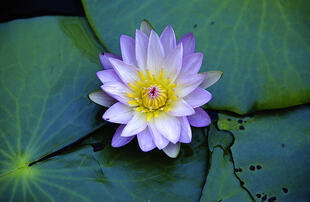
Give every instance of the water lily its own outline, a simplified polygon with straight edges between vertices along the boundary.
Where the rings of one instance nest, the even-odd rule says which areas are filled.
[[[205,89],[216,82],[221,76],[221,71],[214,71],[203,73],[199,73],[203,58],[203,53],[195,53],[195,39],[192,33],[185,34],[177,43],[173,28],[169,24],[159,36],[146,21],[143,21],[139,30],[135,31],[135,39],[129,36],[123,35],[120,38],[121,57],[110,53],[99,54],[104,70],[97,72],[97,75],[103,84],[101,87],[102,91],[93,92],[89,96],[94,102],[104,106],[109,107],[103,116],[103,119],[110,122],[121,124],[116,131],[111,142],[113,147],[120,147],[125,145],[131,141],[134,137],[137,137],[139,145],[142,151],[146,152],[156,148],[164,151],[168,156],[173,158],[177,156],[180,150],[180,143],[190,143],[192,139],[192,134],[190,125],[197,127],[204,127],[210,124],[210,116],[200,107],[210,101],[212,95]]]

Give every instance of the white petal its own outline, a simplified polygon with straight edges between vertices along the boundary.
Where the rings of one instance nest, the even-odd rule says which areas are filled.
[[[164,49],[164,51],[166,55],[170,53],[174,48],[175,50],[176,44],[176,39],[175,34],[173,29],[169,24],[164,30],[161,35],[160,38],[161,41]]]
[[[151,29],[151,33],[149,39],[147,55],[147,67],[150,71],[153,74],[157,75],[159,74],[161,69],[164,56],[164,50],[158,35],[157,34],[157,33],[152,30]]]
[[[130,64],[136,66],[137,62],[136,64],[135,47],[135,41],[132,37],[124,35],[123,34],[120,38],[120,46],[122,55],[122,59],[125,63]]]
[[[140,30],[148,36],[150,35],[151,31],[153,28],[151,24],[145,20],[143,20],[140,26]]]
[[[113,81],[121,82],[121,81],[119,77],[116,73],[114,69],[110,69],[106,70],[100,71],[96,73],[98,78],[99,78],[102,83]]]
[[[175,89],[176,92],[179,97],[184,97],[193,91],[203,82],[204,76],[199,74],[195,74],[191,75],[180,75],[177,79],[177,86]]]
[[[143,73],[145,73],[147,66],[147,54],[148,40],[149,40],[147,35],[139,30],[136,30],[135,39],[135,44],[136,58],[138,67],[142,70]]]
[[[117,102],[108,109],[104,114],[102,118],[107,121],[115,123],[124,124],[126,124],[132,119],[133,115],[133,109],[130,107],[119,102]]]
[[[159,115],[154,121],[156,129],[166,138],[171,142],[174,143],[178,142],[180,136],[180,132],[181,128],[179,120],[175,117],[169,115],[163,112],[159,114]]]
[[[160,133],[157,129],[156,127],[153,119],[151,119],[151,121],[149,123],[149,127],[152,137],[153,141],[158,149],[160,149],[160,150],[167,146],[169,143],[169,141],[161,134]]]
[[[138,133],[137,137],[139,145],[142,151],[147,152],[155,148],[156,146],[153,141],[152,136],[148,128],[146,128],[146,129],[139,133]]]
[[[123,103],[124,104],[129,105],[128,102],[128,98],[126,94],[126,92],[131,92],[129,88],[128,88],[123,84],[120,82],[108,82],[101,86],[102,90],[117,100]]]
[[[188,120],[190,124],[191,125],[195,127],[203,127],[208,126],[211,122],[211,120],[209,116],[202,108],[198,107],[199,108],[195,108],[195,114],[191,115],[192,116],[188,116]]]
[[[185,95],[184,99],[188,104],[194,108],[195,108],[199,107],[207,103],[211,100],[212,96],[211,93],[204,89],[199,87],[196,88],[196,89],[186,96]]]
[[[111,147],[120,147],[125,145],[129,143],[134,137],[135,136],[127,137],[123,137],[121,136],[121,132],[122,132],[125,126],[126,125],[120,125],[117,129],[112,139],[111,145],[113,146]]]
[[[204,81],[201,83],[200,87],[205,89],[211,86],[218,81],[221,77],[223,73],[224,72],[218,71],[210,71],[206,72],[202,72],[202,73],[205,77]]]
[[[143,113],[135,111],[134,114],[134,115],[130,121],[128,122],[121,135],[121,136],[126,137],[132,136],[137,134],[144,130],[147,126],[146,116],[145,113]]]
[[[173,50],[170,53],[166,54],[162,67],[163,67],[164,71],[170,78],[171,82],[174,82],[181,70],[182,64],[183,49],[182,44],[180,44]]]
[[[169,112],[170,115],[175,116],[186,116],[191,115],[195,113],[194,109],[187,103],[182,99],[180,99],[176,101],[171,105],[171,110]]]
[[[94,102],[97,104],[101,105],[105,107],[109,107],[113,105],[116,101],[116,100],[101,90],[99,91],[95,91],[89,94],[89,98]]]
[[[138,72],[136,67],[132,65],[127,64],[120,60],[111,58],[110,61],[114,69],[117,74],[125,84],[132,83],[136,82],[136,81],[138,78]]]
[[[191,53],[193,54],[189,54],[184,57],[182,65],[181,74],[194,74],[198,73],[202,64],[203,56],[203,54],[201,53]]]
[[[186,143],[190,143],[192,139],[192,133],[190,125],[188,120],[186,116],[182,117],[179,118],[179,119],[181,126],[181,132],[179,140],[179,142]]]
[[[180,151],[180,143],[172,144],[174,143],[169,143],[163,150],[167,156],[168,155],[171,158],[176,158],[178,155]]]

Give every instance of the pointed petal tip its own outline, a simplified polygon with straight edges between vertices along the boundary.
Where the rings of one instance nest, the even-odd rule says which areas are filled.
[[[146,34],[148,36],[150,35],[151,31],[152,30],[154,29],[150,22],[148,20],[144,19],[143,19],[140,26],[140,30]]]
[[[105,107],[109,107],[113,105],[116,102],[115,99],[110,96],[104,92],[100,90],[96,91],[95,91],[88,94],[88,98],[93,102],[97,104]]]
[[[178,155],[180,151],[180,143],[176,143],[176,144],[169,143],[163,150],[165,154],[171,158],[177,158]]]
[[[223,73],[224,72],[215,70],[213,71],[203,72],[200,74],[204,75],[204,81],[201,83],[200,87],[205,89],[213,85],[222,77]]]

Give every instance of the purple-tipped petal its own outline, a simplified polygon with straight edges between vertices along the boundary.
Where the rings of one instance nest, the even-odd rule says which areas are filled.
[[[164,72],[168,75],[169,75],[171,83],[172,82],[174,82],[181,70],[182,65],[182,61],[183,49],[182,44],[180,44],[173,50],[169,52],[171,53],[166,54],[165,58],[163,61],[162,68],[163,66]]]
[[[135,50],[135,41],[132,37],[124,35],[123,34],[120,38],[120,44],[122,56],[122,59],[125,63],[136,66],[137,65],[136,61]]]
[[[188,33],[184,35],[178,42],[178,44],[182,43],[183,45],[183,56],[185,56],[189,54],[194,53],[195,47],[195,38],[193,34],[194,33]]]
[[[139,133],[138,133],[137,137],[138,141],[140,147],[143,152],[147,152],[155,148],[156,146],[153,141],[152,138],[152,136],[148,128],[145,129],[145,130]]]
[[[179,120],[175,117],[169,115],[165,113],[161,113],[156,119],[155,117],[155,121],[154,121],[156,129],[167,139],[174,144],[178,142],[180,136],[180,132],[181,128]]]
[[[153,141],[158,149],[160,149],[160,150],[167,146],[169,143],[169,142],[157,129],[155,125],[155,124],[154,120],[151,120],[148,124],[152,137]]]
[[[176,45],[176,39],[175,34],[173,29],[169,24],[164,30],[161,35],[160,38],[161,41],[164,49],[164,51],[166,55],[170,53],[171,51],[175,49]]]
[[[184,97],[184,99],[188,104],[194,108],[200,107],[201,106],[207,103],[211,100],[212,96],[211,93],[206,90],[202,88],[198,87],[193,91],[191,93]]]
[[[191,53],[193,54],[189,54],[184,57],[181,72],[181,74],[194,74],[198,73],[202,64],[203,56],[203,54],[201,53]]]
[[[131,92],[129,88],[124,85],[123,83],[119,82],[106,82],[105,84],[101,86],[101,89],[109,95],[126,105],[130,105],[128,103],[128,98],[126,94],[126,92]]]
[[[120,125],[117,129],[112,139],[112,144],[111,142],[112,147],[121,147],[129,143],[134,137],[135,136],[127,137],[122,137],[121,134],[125,126],[126,125]]]
[[[90,99],[97,104],[98,104],[105,107],[109,107],[113,105],[116,101],[116,100],[101,90],[99,91],[95,91],[89,94],[89,99]]]
[[[163,150],[165,154],[169,156],[171,158],[176,158],[178,155],[180,151],[180,143],[172,144],[174,143],[169,143]]]
[[[159,37],[156,32],[155,33],[152,29],[151,32],[149,39],[147,55],[147,67],[150,71],[153,74],[157,75],[159,74],[162,67],[162,63],[164,58],[164,50]]]
[[[185,101],[182,99],[180,99],[176,101],[172,104],[171,109],[169,112],[170,115],[175,116],[187,116],[191,115],[195,113],[194,109]]]
[[[195,127],[203,127],[208,126],[211,122],[211,120],[208,114],[201,108],[195,108],[195,114],[194,114],[190,116],[188,116],[188,118],[190,125],[194,126]]]
[[[116,73],[114,69],[109,69],[107,70],[103,70],[96,73],[98,78],[99,78],[99,79],[103,84],[107,82],[115,81],[117,82],[121,82],[121,80],[117,74]]]
[[[142,71],[144,73],[146,72],[147,64],[147,54],[148,42],[149,40],[147,35],[141,31],[140,30],[136,30],[135,39],[135,49],[137,64],[138,66]]]
[[[206,72],[202,72],[202,75],[206,76],[205,77],[205,78],[201,85],[200,86],[200,87],[205,89],[211,86],[218,81],[221,77],[223,73],[224,72],[218,71],[210,71]]]
[[[190,143],[192,139],[192,133],[190,125],[188,120],[186,116],[182,117],[179,118],[179,119],[181,126],[181,131],[180,135],[179,142],[186,143]]]
[[[105,69],[112,69],[112,66],[109,60],[109,58],[122,59],[118,56],[110,53],[100,53],[99,56],[100,61],[102,65],[104,68]]]
[[[177,79],[177,85],[175,89],[176,92],[179,97],[184,97],[191,93],[193,91],[203,82],[204,78],[204,76],[199,74],[187,75],[181,74]]]
[[[127,64],[120,60],[111,58],[110,61],[114,69],[117,74],[125,84],[134,83],[135,83],[138,78],[139,75],[138,74],[137,68],[135,66],[128,64]]]
[[[113,123],[126,124],[132,119],[133,115],[133,109],[130,107],[119,102],[118,102],[113,105],[104,113],[102,118],[105,120]]]
[[[146,115],[145,113],[135,111],[134,114],[134,115],[130,121],[128,122],[126,126],[122,132],[121,136],[125,137],[129,137],[137,134],[144,130],[147,126]]]

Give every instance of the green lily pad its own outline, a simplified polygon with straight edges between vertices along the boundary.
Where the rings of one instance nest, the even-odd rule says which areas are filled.
[[[207,0],[198,0],[194,2],[186,0],[175,2],[168,2],[164,0],[134,1],[129,3],[124,0],[116,1],[82,0],[87,18],[101,43],[113,53],[119,54],[119,38],[121,34],[134,35],[135,29],[139,27],[141,20],[146,19],[150,21],[157,31],[161,32],[168,23],[172,25],[178,38],[188,32],[193,32],[196,38],[196,50],[203,53],[205,58],[201,71],[214,70],[220,70],[224,72],[223,76],[219,82],[210,88],[213,98],[208,106],[213,109],[232,111],[241,114],[259,110],[281,108],[310,102],[310,37],[310,14],[310,2],[306,0],[290,1],[281,0],[275,1],[256,1],[252,0],[246,1],[241,0],[229,1]],[[117,16],[118,20],[113,20],[110,16]]]
[[[52,198],[57,198],[57,192],[53,193],[30,182],[36,177],[49,174],[39,167],[35,169],[29,169],[28,164],[42,157],[67,145],[88,134],[104,123],[100,118],[102,111],[88,99],[87,95],[100,85],[94,73],[100,69],[100,64],[97,56],[101,50],[91,33],[84,18],[72,17],[41,17],[32,19],[20,20],[0,24],[0,38],[1,42],[0,53],[0,170],[0,201],[9,201],[1,199],[9,199],[14,200],[26,193],[32,194],[29,189],[34,188],[38,190],[42,189],[41,195],[53,195]],[[35,193],[33,198],[40,198]]]
[[[310,119],[310,107],[307,105],[280,111],[272,111],[258,114],[253,117],[246,117],[242,118],[221,114],[219,116],[218,127],[232,132],[235,138],[234,144],[232,145],[231,149],[236,169],[238,169],[237,176],[243,181],[244,185],[257,200],[284,201],[308,201],[310,197],[309,186],[310,188],[310,158],[310,127],[309,123]]]
[[[101,151],[93,154],[100,164],[105,178],[102,182],[102,192],[108,193],[105,198],[106,201],[186,201],[186,202],[199,200],[205,177],[205,170],[208,158],[207,145],[206,137],[204,133],[204,129],[198,128],[193,128],[193,141],[189,144],[182,144],[180,154],[176,159],[172,159],[166,156],[163,151],[155,150],[145,153],[139,149],[137,141],[134,141],[122,148],[112,148],[110,145],[110,139],[106,140],[106,147]]]
[[[252,201],[252,199],[245,189],[243,189],[238,178],[235,175],[234,171],[234,167],[229,150],[233,142],[233,136],[226,131],[218,131],[213,124],[212,124],[210,129],[208,133],[208,143],[209,149],[211,153],[210,158],[210,166],[205,184],[202,193],[201,202],[228,201]]]

